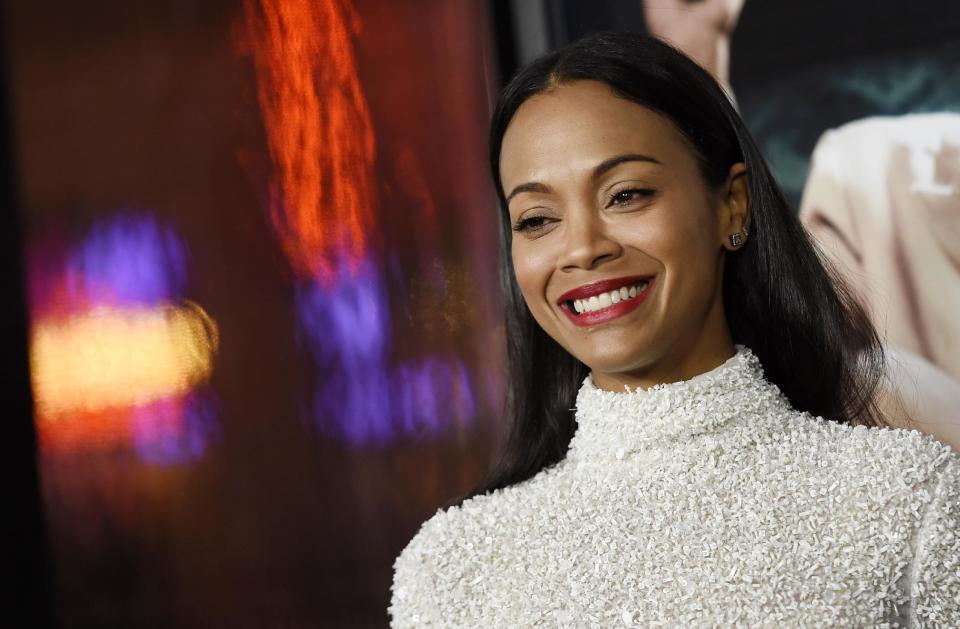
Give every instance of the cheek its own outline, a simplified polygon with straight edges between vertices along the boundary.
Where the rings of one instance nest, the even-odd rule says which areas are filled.
[[[535,298],[543,296],[552,265],[549,253],[542,247],[533,246],[529,243],[519,242],[515,239],[512,248],[512,256],[514,272],[519,286],[531,309],[535,308]]]
[[[664,256],[675,265],[686,266],[702,264],[706,260],[712,258],[714,251],[707,226],[702,222],[691,222],[676,223],[665,231],[663,242]]]
[[[666,210],[654,216],[642,217],[634,223],[621,226],[622,242],[628,244],[658,261],[665,267],[684,265],[700,257],[709,245],[708,240],[708,227],[697,217],[688,213],[674,210]]]
[[[666,270],[668,284],[673,284],[673,301],[676,306],[698,312],[704,303],[710,301],[715,291],[715,285],[718,280],[717,269],[721,249],[715,240],[708,220],[704,217],[697,221],[686,221],[675,225],[669,237],[664,240],[663,260]]]
[[[691,291],[701,292],[714,280],[720,246],[716,243],[708,213],[703,207],[695,205],[684,206],[672,205],[669,209],[635,225],[630,231],[629,239],[632,245],[656,261],[663,271],[668,285],[684,294]]]

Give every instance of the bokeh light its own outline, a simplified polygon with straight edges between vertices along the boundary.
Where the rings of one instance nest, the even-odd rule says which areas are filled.
[[[95,224],[73,245],[60,233],[37,240],[32,256],[44,262],[30,266],[31,323],[30,362],[40,446],[44,454],[124,449],[137,452],[154,462],[184,461],[202,454],[204,440],[212,434],[210,405],[197,390],[210,378],[219,341],[218,325],[200,305],[181,297],[187,281],[187,248],[175,232],[144,211],[124,211]],[[183,437],[189,426],[193,431],[190,438]]]
[[[467,428],[475,414],[474,397],[465,366],[455,354],[432,354],[391,364],[390,309],[382,271],[368,256],[352,274],[343,269],[333,282],[308,282],[297,287],[295,298],[300,343],[320,367],[309,414],[324,433],[355,445],[385,445],[403,435],[425,438],[437,437],[454,427]]]
[[[244,1],[246,36],[243,44],[255,61],[259,102],[273,171],[270,208],[271,220],[294,271],[302,276],[323,280],[332,279],[337,266],[345,262],[354,270],[370,243],[376,196],[373,174],[376,145],[370,114],[361,86],[351,38],[360,30],[360,20],[350,3],[342,0],[248,0]]]
[[[294,301],[302,348],[311,355],[319,372],[305,406],[307,415],[325,434],[354,445],[386,445],[400,435],[435,436],[454,425],[466,426],[474,415],[473,395],[465,367],[453,353],[396,361],[392,357],[390,303],[384,281],[382,235],[375,230],[372,218],[377,207],[377,187],[374,180],[376,142],[367,102],[360,83],[352,38],[360,31],[361,21],[349,2],[338,0],[246,0],[244,50],[254,58],[260,109],[273,170],[269,210],[274,228],[298,280]],[[432,235],[437,232],[430,193],[411,153],[400,161],[402,181],[431,212],[421,218],[422,230]]]
[[[209,377],[217,341],[216,324],[197,304],[189,303],[183,307],[165,306],[130,308],[99,307],[63,321],[40,320],[35,324],[31,342],[31,365],[37,413],[51,421],[72,411],[97,411],[112,407],[137,406],[184,394]]]

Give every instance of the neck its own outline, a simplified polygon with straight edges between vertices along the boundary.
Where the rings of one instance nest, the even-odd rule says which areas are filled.
[[[600,390],[613,392],[622,392],[626,387],[630,389],[648,389],[660,384],[665,384],[687,380],[718,367],[735,355],[736,350],[725,324],[719,334],[703,334],[692,342],[676,346],[663,353],[659,358],[644,365],[621,372],[603,372],[593,369],[591,376],[593,384]]]
[[[605,391],[595,386],[591,375],[586,378],[577,396],[576,417],[578,427],[570,445],[569,457],[574,460],[612,462],[642,453],[641,459],[652,460],[657,453],[668,455],[702,435],[720,436],[738,423],[747,422],[756,427],[774,410],[790,408],[789,403],[776,386],[765,379],[758,358],[745,346],[737,345],[735,354],[719,365],[688,380],[657,384],[647,389],[621,390],[617,392]]]

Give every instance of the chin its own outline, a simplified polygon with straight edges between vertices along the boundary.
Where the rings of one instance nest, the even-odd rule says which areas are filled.
[[[634,329],[625,334],[617,334],[605,335],[605,338],[594,338],[595,342],[588,347],[581,341],[577,351],[570,351],[574,356],[594,371],[605,373],[623,373],[642,369],[656,362],[665,352],[664,343],[638,338],[642,335]]]
[[[616,352],[589,352],[573,355],[593,371],[605,373],[618,373],[631,371],[647,363],[644,359],[647,353],[638,347],[633,351],[626,351],[621,346]]]
[[[586,363],[589,369],[593,372],[597,373],[610,374],[625,373],[633,371],[637,369],[637,363],[629,361],[617,361],[604,360],[591,363]]]

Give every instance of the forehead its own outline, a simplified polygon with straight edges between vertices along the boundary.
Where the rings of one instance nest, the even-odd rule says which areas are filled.
[[[682,136],[666,117],[629,100],[619,97],[605,84],[595,81],[576,81],[538,94],[526,100],[518,109],[505,132],[501,149],[500,168],[501,178],[505,189],[522,181],[541,181],[553,177],[571,176],[591,169],[598,163],[614,155],[626,153],[639,153],[653,156],[663,163],[676,165],[692,160],[692,155]]]

